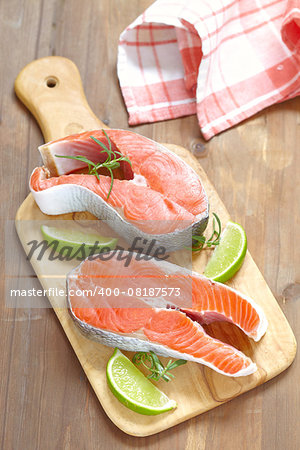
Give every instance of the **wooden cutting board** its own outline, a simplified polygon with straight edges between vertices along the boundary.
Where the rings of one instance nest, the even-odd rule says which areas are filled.
[[[107,362],[113,350],[82,336],[71,320],[62,300],[54,295],[49,295],[49,300],[97,396],[108,416],[122,431],[135,436],[146,436],[159,432],[213,408],[265,382],[285,370],[293,361],[296,351],[296,341],[287,321],[251,256],[248,252],[241,270],[228,284],[250,296],[263,307],[270,325],[266,334],[258,344],[247,338],[239,329],[227,323],[209,325],[209,332],[220,339],[240,349],[254,360],[259,370],[251,376],[236,378],[226,377],[198,364],[190,362],[176,369],[175,379],[170,383],[159,383],[159,387],[171,398],[177,401],[178,409],[155,417],[139,415],[126,408],[112,395],[107,386],[105,370]],[[35,117],[41,128],[46,141],[81,131],[106,127],[91,111],[84,94],[78,69],[70,60],[60,57],[47,57],[32,62],[21,71],[15,82],[15,89],[18,96]],[[40,228],[41,223],[62,218],[72,220],[78,218],[97,219],[88,213],[57,216],[45,216],[39,209],[30,194],[21,205],[16,216],[16,227],[25,251],[28,252],[27,242],[33,239],[41,239]],[[208,195],[211,211],[217,212],[224,226],[229,219],[229,215],[214,188],[196,159],[185,149],[179,146],[166,144],[168,148],[185,160],[199,174]],[[60,276],[53,277],[53,261],[39,261],[33,257],[31,263],[44,289],[54,287],[65,289],[65,275],[71,269],[67,262],[55,262],[55,273]],[[210,254],[204,250],[200,255],[193,258],[193,269],[201,273]],[[29,227],[24,225],[25,221],[33,221]]]

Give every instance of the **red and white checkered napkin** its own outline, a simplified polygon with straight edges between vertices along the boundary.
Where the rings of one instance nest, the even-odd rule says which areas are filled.
[[[207,139],[243,120],[269,105],[300,95],[300,0],[158,0],[130,25],[120,36],[118,60],[118,74],[122,91],[129,114],[129,123],[132,125],[169,119],[196,113],[203,136]]]

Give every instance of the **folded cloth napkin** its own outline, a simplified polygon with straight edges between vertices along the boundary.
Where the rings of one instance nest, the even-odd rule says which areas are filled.
[[[266,106],[300,95],[300,0],[158,0],[121,33],[119,44],[118,59],[118,74],[121,88],[129,115],[129,125],[135,125],[141,123],[159,121],[197,113],[199,123],[203,136],[207,139],[247,118]]]

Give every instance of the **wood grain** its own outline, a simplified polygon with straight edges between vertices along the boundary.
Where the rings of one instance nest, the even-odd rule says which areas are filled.
[[[100,127],[107,127],[95,115],[90,108],[85,97],[79,72],[75,64],[70,59],[59,57],[52,56],[39,59],[25,66],[18,76],[15,82],[15,91],[20,100],[24,103],[37,120],[42,131],[45,142],[84,131],[88,129],[96,129]]]
[[[296,343],[292,332],[281,310],[248,252],[242,268],[230,283],[231,286],[250,296],[263,307],[269,323],[267,333],[258,344],[246,338],[242,332],[229,324],[214,324],[209,327],[212,334],[222,341],[230,343],[251,357],[258,366],[258,371],[249,377],[227,378],[196,363],[189,363],[176,372],[176,379],[162,388],[167,395],[178,402],[178,408],[171,413],[155,417],[138,415],[120,404],[111,393],[106,382],[106,364],[112,353],[111,349],[90,340],[83,336],[73,322],[65,306],[64,297],[53,295],[48,295],[51,304],[89,380],[107,415],[123,431],[134,436],[146,436],[157,433],[213,408],[267,381],[285,370],[294,360],[296,349]],[[30,193],[17,212],[16,227],[26,254],[32,248],[26,244],[35,239],[42,240],[40,225],[58,220],[72,220],[73,214],[58,216],[47,216],[40,211]],[[46,257],[39,261],[35,253],[30,261],[43,288],[49,292],[56,288],[64,290],[66,274],[79,263],[75,262],[51,261]],[[174,145],[167,146],[192,166],[200,175],[209,199],[211,207],[215,210],[224,224],[229,218],[228,213],[198,162],[185,148]],[[202,273],[207,257],[204,252],[193,258],[193,269]],[[86,220],[98,220],[93,216],[86,213]],[[131,359],[134,354],[127,352]],[[31,225],[26,227],[26,221]]]
[[[64,290],[67,273],[79,263],[75,261],[50,261],[47,257],[39,260],[35,253],[30,260],[42,286],[48,292],[47,296],[95,392],[107,414],[122,431],[134,436],[148,436],[169,428],[190,418],[207,411],[231,399],[276,376],[290,365],[295,357],[296,343],[292,332],[283,314],[248,252],[242,268],[229,284],[252,298],[263,307],[269,324],[267,333],[261,341],[256,344],[248,340],[241,332],[223,324],[214,324],[209,327],[214,336],[237,347],[250,356],[258,366],[258,371],[252,376],[236,379],[225,378],[211,370],[191,363],[179,371],[175,380],[166,387],[167,395],[177,401],[178,406],[176,410],[158,417],[147,417],[139,415],[122,406],[109,391],[106,381],[106,365],[112,351],[83,337],[70,318],[63,297],[51,293],[51,288]],[[103,123],[97,119],[88,106],[83,90],[79,73],[75,65],[69,59],[53,56],[33,61],[23,69],[16,79],[15,88],[17,95],[34,115],[40,125],[46,140],[52,140],[65,136],[67,130],[74,128],[74,132],[101,127]],[[41,213],[30,194],[19,208],[16,217],[16,229],[27,255],[31,246],[26,243],[43,240],[39,227],[50,220],[72,220],[77,214],[49,217]],[[199,174],[209,199],[210,208],[217,213],[224,225],[229,221],[229,215],[198,161],[183,147],[167,144],[169,148],[188,163]],[[202,273],[208,258],[208,252],[204,251],[193,257],[193,269]],[[90,214],[84,213],[87,219],[97,219]],[[102,226],[98,229],[102,235]],[[73,109],[74,97],[76,101]]]
[[[154,450],[167,447],[186,449],[296,449],[300,448],[299,413],[299,357],[283,375],[220,407],[162,433],[146,438],[130,437],[118,430],[104,414],[58,322],[50,309],[7,309],[2,296],[0,336],[3,350],[0,361],[0,414],[2,449],[29,449],[35,448],[124,449],[140,448]],[[136,127],[134,130],[161,142],[174,142],[187,148],[198,158],[233,218],[246,228],[250,251],[291,325],[298,341],[300,337],[299,290],[299,231],[300,105],[298,98],[272,107],[206,143],[201,137],[195,116]],[[13,220],[20,204],[28,193],[27,181],[33,167],[40,164],[37,148],[43,141],[39,128],[13,93],[13,83],[20,70],[35,58],[56,54],[72,59],[80,70],[88,101],[96,116],[112,127],[128,128],[127,118],[119,88],[115,69],[118,34],[150,4],[152,0],[91,0],[87,2],[59,0],[21,2],[16,0],[5,0],[0,3],[2,73],[0,78],[1,190],[4,194],[0,205],[2,226],[5,218]],[[15,250],[16,274],[22,264],[23,250],[19,245]],[[3,276],[0,285],[4,289]]]

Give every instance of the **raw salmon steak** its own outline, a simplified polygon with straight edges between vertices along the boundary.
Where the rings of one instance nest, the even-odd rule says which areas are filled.
[[[225,285],[211,281],[205,277],[189,270],[168,262],[159,260],[130,252],[115,250],[101,255],[94,259],[87,259],[67,275],[67,298],[69,310],[74,321],[87,336],[106,345],[132,351],[153,351],[159,355],[185,359],[203,364],[222,374],[235,377],[249,375],[256,371],[256,364],[247,356],[232,346],[222,342],[207,334],[201,325],[215,321],[229,321],[236,325],[248,336],[257,341],[262,337],[267,328],[267,320],[261,308],[252,299]]]
[[[45,167],[36,168],[31,175],[30,188],[35,200],[44,214],[53,215],[86,210],[109,223],[118,234],[126,238],[130,243],[137,236],[147,240],[156,239],[158,245],[163,245],[170,251],[191,245],[192,235],[202,233],[206,227],[208,219],[208,199],[197,173],[179,157],[165,147],[149,139],[129,131],[107,129],[108,140],[102,130],[90,131],[60,139],[39,147]],[[107,156],[102,147],[91,139],[92,135],[114,151],[129,158],[132,165],[125,161],[121,162],[118,178],[115,177],[111,193],[108,197],[111,181],[109,174],[100,174],[99,181],[95,175],[77,173],[88,164],[78,160],[62,158],[55,156],[84,156],[95,163],[104,162]]]

